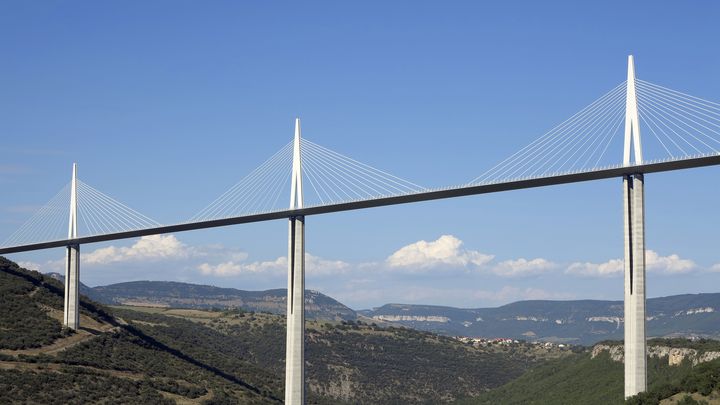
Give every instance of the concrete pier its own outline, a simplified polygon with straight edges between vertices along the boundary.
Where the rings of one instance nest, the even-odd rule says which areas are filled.
[[[289,229],[289,259],[287,313],[286,385],[285,404],[304,404],[304,398],[304,283],[305,262],[304,225],[304,216],[290,218]]]
[[[67,247],[65,281],[64,304],[64,326],[74,330],[79,329],[79,265],[80,253],[79,244]]]
[[[624,392],[626,398],[647,390],[647,350],[645,325],[646,321],[645,250],[644,235],[644,179],[642,174],[624,177],[625,251],[624,270],[625,276],[624,315],[625,323],[624,338],[625,348],[624,363],[625,387]]]

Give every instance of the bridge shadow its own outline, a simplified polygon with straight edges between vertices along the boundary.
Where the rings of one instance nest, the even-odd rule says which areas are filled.
[[[218,368],[205,363],[190,356],[179,350],[169,346],[161,342],[132,325],[119,325],[121,328],[134,336],[139,338],[152,347],[161,351],[166,352],[182,360],[194,365],[219,377],[224,379],[229,382],[239,385],[259,395],[279,402],[283,402],[282,400],[237,377]]]

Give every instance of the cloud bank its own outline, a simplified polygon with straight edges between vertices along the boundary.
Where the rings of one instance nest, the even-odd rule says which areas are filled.
[[[697,265],[694,261],[681,258],[678,254],[673,254],[666,256],[661,256],[657,252],[648,249],[646,252],[646,267],[647,271],[670,275],[677,274],[687,273],[696,269]],[[569,265],[566,270],[567,274],[592,277],[598,277],[621,276],[624,271],[624,260],[620,259],[612,259],[604,263],[576,262]]]
[[[463,241],[451,235],[443,235],[436,240],[429,242],[423,240],[410,244],[399,249],[386,259],[386,263],[392,268],[411,268],[419,270],[424,270],[440,266],[459,267],[464,267],[469,265],[480,266],[484,265],[493,260],[494,256],[486,254],[473,250],[467,250],[462,248]]]

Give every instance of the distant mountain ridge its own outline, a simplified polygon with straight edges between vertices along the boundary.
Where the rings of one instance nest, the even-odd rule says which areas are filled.
[[[494,308],[465,309],[439,306],[399,304],[388,304],[376,309],[357,311],[361,315],[381,321],[393,322],[417,329],[444,334],[477,337],[506,337],[518,339],[564,342],[579,344],[593,344],[602,340],[623,338],[623,301],[580,300],[576,301],[537,301],[521,301]],[[661,337],[696,336],[714,338],[720,338],[720,293],[705,294],[689,294],[647,299],[648,337]]]
[[[81,293],[98,302],[109,305],[153,306],[159,307],[209,309],[214,308],[239,308],[247,311],[285,314],[287,289],[275,289],[263,291],[248,291],[236,289],[169,281],[133,281],[102,286],[91,287],[81,284],[80,289]],[[324,320],[354,320],[358,318],[355,311],[332,298],[317,291],[306,290],[305,300],[306,308],[306,315],[309,319]],[[62,281],[65,277],[56,273],[50,273],[52,277]]]
[[[306,295],[306,312],[308,319],[345,321],[370,318],[379,324],[391,324],[448,335],[492,338],[502,337],[532,341],[547,341],[589,345],[605,340],[623,338],[623,301],[578,300],[574,301],[520,301],[494,308],[467,309],[444,306],[401,304],[387,304],[371,310],[355,311],[332,298],[317,291],[307,290]],[[204,285],[163,281],[134,281],[96,287],[80,286],[81,293],[98,302],[110,305],[123,305],[205,309],[216,308],[238,308],[249,311],[286,314],[286,289],[250,291]],[[689,294],[647,299],[648,337],[697,337],[720,338],[720,293],[705,294]],[[53,272],[52,277],[62,281],[63,276]]]

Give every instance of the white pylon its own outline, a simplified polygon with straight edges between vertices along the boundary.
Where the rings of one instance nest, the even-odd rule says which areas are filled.
[[[68,235],[68,239],[75,239],[77,236],[77,163],[73,163],[73,167],[71,185],[70,208],[69,218]]]
[[[289,226],[288,281],[287,310],[286,362],[285,404],[304,405],[304,284],[305,258],[304,229],[304,215],[290,217]],[[300,145],[300,120],[296,118],[295,131],[290,209],[303,209],[302,172]]]
[[[295,125],[295,129],[293,153],[292,178],[291,185],[291,194],[290,209],[296,209],[303,208],[302,165],[300,147],[301,132],[300,125],[300,119],[296,117]]]
[[[624,394],[626,398],[645,391],[647,387],[646,311],[644,205],[644,177],[641,172],[623,177],[624,215],[624,338]],[[624,157],[623,162],[625,166],[643,164],[635,83],[635,68],[632,54],[628,59]],[[631,163],[631,149],[635,160]]]
[[[638,165],[642,164],[643,160],[642,155],[641,138],[639,126],[639,116],[637,104],[634,59],[632,55],[628,55],[628,66],[626,90],[626,110],[625,127],[624,150],[623,164],[627,166],[631,163],[631,145],[632,143],[634,154],[634,164]]]
[[[74,330],[79,329],[79,245],[71,245],[67,247],[64,298],[64,326]],[[69,218],[68,239],[76,239],[78,235],[77,230],[77,164],[74,162],[71,185],[70,208]]]

